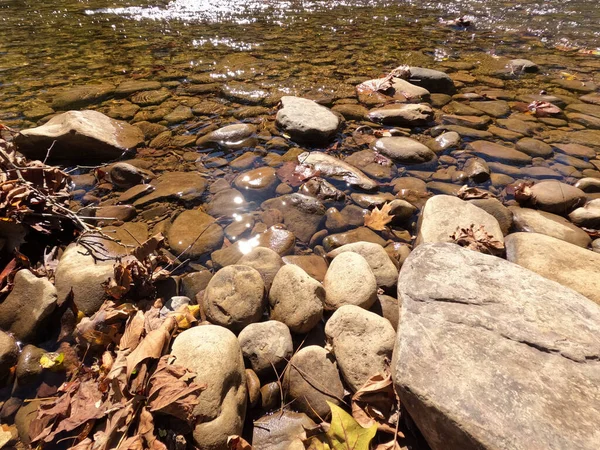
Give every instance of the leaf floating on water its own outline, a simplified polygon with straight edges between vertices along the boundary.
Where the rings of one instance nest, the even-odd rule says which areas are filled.
[[[491,234],[487,233],[483,225],[476,229],[474,224],[472,224],[467,228],[462,228],[458,227],[456,231],[450,237],[456,244],[469,249],[483,253],[497,256],[501,256],[504,252],[505,248],[503,243],[493,237]]]
[[[386,202],[381,208],[376,207],[370,212],[365,215],[364,220],[364,225],[374,230],[378,231],[382,231],[386,229],[386,225],[392,221],[393,217],[390,213],[392,207],[390,202]]]
[[[282,182],[294,187],[300,186],[304,182],[309,179],[320,175],[319,171],[308,165],[301,164],[297,164],[293,162],[285,162],[277,171],[277,175]]]
[[[470,187],[464,184],[459,190],[457,194],[458,197],[464,200],[475,199],[480,199],[495,198],[495,196],[488,191],[475,187]]]
[[[553,104],[548,102],[542,101],[534,101],[528,105],[528,110],[532,112],[535,116],[540,117],[544,117],[561,113],[561,109]]]
[[[372,440],[377,432],[377,424],[367,428],[362,427],[352,416],[336,405],[330,402],[327,402],[330,407],[332,415],[331,425],[326,434],[330,447],[334,450],[369,450],[370,444]]]

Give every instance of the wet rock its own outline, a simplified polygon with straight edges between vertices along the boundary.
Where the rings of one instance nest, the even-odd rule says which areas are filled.
[[[19,438],[23,444],[28,445],[30,444],[31,440],[29,433],[31,422],[37,417],[42,401],[36,399],[34,400],[23,404],[23,405],[17,412],[15,416],[15,425],[18,430]]]
[[[583,178],[579,180],[574,186],[579,189],[586,193],[596,193],[600,192],[600,178]]]
[[[303,269],[307,274],[318,281],[323,282],[328,267],[327,262],[322,256],[314,255],[290,255],[283,257],[283,261],[286,265],[291,264],[296,265]]]
[[[14,286],[11,292],[0,305],[0,328],[13,334],[19,341],[32,341],[38,336],[38,332],[44,328],[44,322],[56,307],[57,298],[56,287],[45,278],[38,278],[26,268],[18,271],[14,278]]]
[[[554,157],[554,161],[555,161],[566,166],[570,166],[576,169],[582,170],[589,169],[593,170],[595,167],[593,164],[571,156],[563,154],[558,154]]]
[[[392,178],[397,172],[395,164],[388,158],[371,150],[362,150],[353,153],[345,158],[345,161],[353,166],[358,168],[367,174],[367,175],[375,178],[386,179]]]
[[[256,126],[249,124],[234,124],[220,128],[201,137],[197,140],[196,144],[201,147],[208,147],[215,146],[229,150],[236,150],[248,147],[253,147],[257,145],[258,141],[255,136],[256,130]]]
[[[135,94],[130,98],[131,102],[137,104],[141,106],[147,106],[158,105],[162,103],[170,97],[171,97],[171,92],[167,89],[159,89],[157,90],[150,90],[139,92]]]
[[[368,228],[362,226],[348,231],[327,236],[323,241],[323,245],[326,251],[330,251],[343,245],[361,241],[372,242],[384,246],[387,242],[377,234]]]
[[[504,117],[510,113],[510,106],[506,101],[500,100],[495,101],[483,101],[471,102],[470,105],[473,108],[483,113],[496,118]]]
[[[353,104],[340,104],[332,107],[332,111],[334,111],[340,114],[347,120],[364,120],[367,116],[369,112],[368,109],[361,105]]]
[[[597,437],[593,435],[600,399],[595,388],[600,379],[594,363],[598,353],[595,343],[600,315],[599,307],[573,291],[499,258],[480,254],[449,244],[434,244],[418,248],[404,264],[398,288],[402,303],[402,320],[396,345],[393,366],[393,378],[401,401],[433,450],[511,449],[530,449],[533,441],[540,448],[574,448],[590,450],[597,448]],[[449,273],[461,282],[448,284]]]
[[[147,195],[140,198],[134,202],[134,206],[139,207],[165,200],[174,200],[191,201],[201,197],[205,190],[207,185],[206,180],[197,172],[168,172],[161,175],[150,183],[156,188]]]
[[[327,256],[332,259],[345,252],[353,252],[362,256],[367,262],[371,270],[375,277],[378,286],[385,287],[392,287],[396,285],[398,276],[398,271],[389,257],[387,253],[381,245],[368,242],[358,242],[347,244],[337,248],[328,253]]]
[[[317,232],[325,215],[326,209],[320,201],[312,197],[297,193],[295,193],[271,199],[264,201],[261,206],[264,210],[272,208],[279,210],[282,213],[286,227],[298,237],[302,242],[309,242],[313,234]]]
[[[369,191],[377,189],[379,185],[368,177],[359,169],[339,159],[321,152],[306,152],[299,155],[297,159],[302,162],[303,165],[307,165],[312,167],[319,172],[323,178],[332,178],[338,180],[342,180],[346,182],[350,185],[356,187]]]
[[[99,112],[87,110],[85,111],[71,111],[54,116],[42,126],[21,131],[15,138],[15,143],[19,151],[29,158],[44,160],[50,147],[52,147],[48,160],[90,161],[99,160],[107,160],[119,158],[124,152],[140,145],[145,139],[140,129],[125,122],[117,121]]]
[[[495,126],[496,125],[492,125],[488,127],[488,132],[492,135],[497,137],[503,140],[510,141],[516,141],[524,137],[523,133],[519,133]]]
[[[387,125],[415,127],[425,125],[432,120],[434,114],[432,109],[429,105],[423,104],[394,104],[371,110],[368,114],[369,120]]]
[[[336,405],[340,405],[344,396],[344,389],[337,366],[332,355],[322,347],[312,345],[301,349],[290,359],[290,365],[284,376],[284,388],[287,398],[293,401],[292,408],[302,411],[315,420],[320,421],[327,418],[330,413],[330,408],[326,402],[328,401]]]
[[[328,109],[311,100],[297,97],[287,96],[281,97],[282,107],[278,112],[276,118],[277,125],[285,132],[289,134],[294,141],[303,142],[316,145],[325,145],[337,132],[341,124],[339,117]]]
[[[155,186],[148,184],[141,184],[133,187],[122,193],[118,198],[118,203],[129,203],[134,201],[141,197],[146,195],[150,193],[155,190]]]
[[[330,310],[335,310],[344,305],[354,305],[359,306],[365,309],[369,309],[377,299],[377,281],[369,264],[364,257],[357,253],[350,251],[341,253],[334,258],[329,267],[324,279],[323,284],[326,293],[324,305],[325,309]]]
[[[186,250],[185,258],[197,258],[207,253],[214,251],[222,246],[224,239],[224,235],[223,230],[213,217],[199,210],[185,210],[175,220],[167,232],[167,238],[170,248],[175,254],[179,254]]]
[[[283,410],[278,414],[266,415],[254,422],[252,445],[253,450],[293,450],[293,442],[297,440],[309,430],[317,426],[306,414]]]
[[[97,220],[101,218],[107,218],[105,219],[101,219],[101,222],[95,222],[100,223],[108,224],[116,222],[124,222],[128,221],[132,219],[137,215],[136,210],[133,206],[129,205],[112,205],[99,207],[95,210],[95,216]]]
[[[19,348],[14,337],[6,332],[0,330],[0,386],[3,386],[9,375],[12,367],[16,364],[19,354]]]
[[[248,266],[236,265],[230,265],[219,270],[211,279],[205,291],[202,306],[208,320],[212,323],[226,327],[236,332],[242,330],[245,326],[259,321],[262,316],[265,304],[264,297],[265,286],[262,277],[258,271]]]
[[[451,237],[459,228],[469,228],[472,224],[476,230],[481,226],[496,240],[504,243],[503,233],[496,218],[480,208],[456,197],[445,195],[438,195],[429,199],[425,205],[421,214],[419,231],[417,236],[416,245],[439,242],[453,242]]]
[[[451,94],[455,93],[456,89],[452,80],[448,75],[443,72],[435,70],[412,66],[409,68],[410,72],[409,82],[422,87],[431,92]]]
[[[467,177],[477,183],[483,183],[489,180],[491,173],[490,168],[487,163],[483,159],[479,158],[471,158],[466,161],[463,170]]]
[[[472,139],[487,139],[493,136],[491,132],[492,126],[487,129],[490,131],[478,130],[471,128],[455,125],[446,125],[440,125],[430,129],[431,135],[436,137],[441,134],[445,132],[455,132],[459,134],[461,138]]]
[[[326,324],[325,331],[328,341],[331,345],[342,376],[352,391],[357,392],[370,377],[378,373],[384,374],[391,358],[395,340],[395,332],[389,321],[376,314],[354,305],[345,305],[336,310]]]
[[[431,149],[417,141],[406,137],[383,137],[375,141],[372,149],[386,156],[387,156],[396,162],[402,164],[419,164],[428,162],[435,158],[435,154]]]
[[[277,272],[269,294],[269,303],[271,308],[270,319],[282,322],[289,327],[292,332],[302,334],[309,332],[323,317],[323,303],[325,299],[325,292],[321,283],[309,276],[303,269],[296,265],[290,264],[283,267]]]
[[[381,207],[384,203],[393,201],[396,198],[390,193],[365,194],[363,193],[353,193],[350,198],[362,208]]]
[[[261,398],[261,406],[264,411],[270,411],[280,407],[282,401],[281,392],[281,386],[279,382],[271,382],[262,386],[260,390]]]
[[[444,124],[448,124],[471,128],[481,130],[486,128],[491,122],[491,118],[488,116],[474,116],[450,115],[444,114],[446,115],[442,115],[442,121]]]
[[[532,136],[538,132],[543,131],[543,126],[537,122],[527,121],[522,120],[514,118],[510,118],[506,119],[498,119],[497,124],[502,127],[507,129],[512,132],[519,133],[525,136]]]
[[[530,188],[531,198],[524,204],[531,204],[537,209],[556,214],[565,215],[585,202],[585,193],[576,187],[554,180],[550,180],[537,183]]]
[[[259,167],[243,173],[237,176],[234,183],[237,188],[246,195],[249,195],[251,199],[253,195],[258,196],[263,196],[267,195],[273,191],[278,183],[278,180],[275,169],[268,167]]]
[[[538,72],[539,66],[533,62],[529,60],[525,59],[514,59],[509,62],[508,66],[512,72],[517,73],[533,73]]]
[[[569,219],[577,226],[595,229],[600,228],[600,197],[587,202],[584,206],[576,209],[569,214]]]
[[[265,322],[251,324],[245,327],[240,333],[238,337],[243,355],[250,362],[252,369],[260,376],[264,376],[275,375],[273,367],[279,371],[283,368],[291,357],[293,352],[293,343],[290,331],[284,323],[274,320],[270,320]]]
[[[441,134],[434,139],[428,142],[428,145],[434,152],[439,153],[443,152],[448,149],[456,147],[460,144],[461,140],[460,135],[456,132],[451,131]]]
[[[133,80],[129,80],[123,82],[119,84],[115,90],[115,94],[125,96],[141,91],[153,90],[157,90],[161,88],[160,82],[156,81]]]
[[[143,133],[146,140],[151,139],[168,130],[168,128],[163,125],[158,124],[145,121],[141,121],[134,124],[134,126],[138,127]]]
[[[591,240],[587,233],[571,223],[563,217],[550,213],[527,208],[521,208],[514,206],[509,207],[513,215],[515,231],[539,233],[553,237],[581,247],[586,248],[590,244]]]
[[[177,363],[196,373],[195,381],[200,384],[206,384],[207,388],[200,392],[198,402],[193,411],[199,418],[193,433],[195,444],[202,449],[227,450],[227,438],[231,435],[241,435],[245,418],[247,395],[245,373],[243,358],[239,343],[235,335],[225,328],[213,325],[202,325],[183,331],[174,341],[171,353],[177,358]]]
[[[491,142],[485,141],[475,141],[468,144],[467,148],[475,155],[478,156],[487,161],[494,161],[507,164],[516,165],[526,165],[531,163],[531,156],[517,150]]]
[[[188,297],[191,299],[196,299],[197,294],[204,290],[207,286],[209,282],[213,275],[210,271],[206,270],[202,270],[200,271],[187,274],[180,279],[180,294]]]
[[[571,143],[577,144],[585,146],[597,146],[600,141],[600,130],[582,130],[569,133],[568,138]]]
[[[111,183],[115,186],[122,189],[128,189],[143,182],[147,177],[142,170],[130,164],[122,162],[111,165],[108,173]]]
[[[507,235],[513,224],[513,215],[510,209],[504,206],[499,200],[492,198],[486,199],[477,199],[469,200],[470,203],[482,209],[491,215],[496,218],[504,235]]]
[[[556,79],[552,82],[559,85],[565,89],[576,92],[583,93],[590,93],[595,91],[599,88],[596,84],[590,81],[583,81],[575,79]]]
[[[239,259],[238,264],[251,267],[257,270],[262,276],[267,291],[269,291],[275,276],[284,263],[280,255],[269,248],[257,247]]]
[[[313,197],[323,202],[337,202],[344,201],[346,197],[344,192],[338,189],[330,183],[319,177],[313,177],[301,185],[298,191],[301,194]]]
[[[213,216],[233,216],[242,213],[247,210],[249,206],[241,192],[235,189],[225,189],[216,193],[205,207],[206,211]]]
[[[231,81],[222,86],[221,91],[224,97],[239,103],[253,105],[258,105],[263,104],[263,101],[267,99],[272,95],[268,90],[264,89],[257,85],[243,82]],[[272,100],[267,102],[267,104],[273,104]]]
[[[72,86],[64,90],[57,93],[54,97],[51,106],[56,110],[78,109],[94,103],[98,103],[113,94],[115,87],[110,84],[99,84],[95,85],[91,84],[90,85]]]
[[[532,157],[537,157],[548,158],[553,155],[553,151],[551,146],[543,142],[536,139],[526,137],[519,140],[516,144],[516,148],[522,152]]]
[[[176,124],[190,119],[194,116],[191,108],[187,106],[183,105],[178,105],[173,111],[166,115],[162,118],[169,124]]]
[[[24,346],[19,356],[15,372],[18,384],[22,386],[35,382],[43,372],[43,368],[40,363],[41,358],[46,351],[33,345],[29,344]]]

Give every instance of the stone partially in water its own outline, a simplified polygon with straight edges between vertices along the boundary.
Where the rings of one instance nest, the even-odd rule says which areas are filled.
[[[115,88],[112,84],[91,84],[90,85],[72,86],[61,91],[55,95],[51,105],[55,110],[67,110],[72,108],[77,109],[94,103],[98,103],[108,97],[114,92]]]
[[[249,124],[234,124],[223,127],[211,132],[206,135],[199,138],[196,142],[197,145],[203,147],[217,146],[229,150],[236,150],[257,145],[258,142],[255,136],[256,130],[256,126]]]
[[[71,111],[55,116],[42,126],[21,131],[15,138],[15,143],[19,151],[29,158],[43,160],[49,154],[49,160],[87,161],[116,159],[126,151],[135,148],[144,142],[144,136],[140,129],[127,123],[112,119],[97,111],[85,110],[87,111]],[[47,152],[51,146],[52,150]]]
[[[140,91],[157,90],[161,88],[161,83],[157,81],[131,80],[122,82],[118,85],[115,91],[115,94],[124,96],[132,94]]]
[[[373,150],[381,153],[398,163],[403,164],[418,164],[428,162],[435,158],[435,153],[425,145],[415,140],[404,137],[384,137],[376,140],[373,146]]]
[[[154,191],[145,196],[140,198],[134,202],[134,206],[139,207],[152,203],[168,199],[190,201],[201,197],[206,188],[207,184],[206,180],[197,172],[167,172],[152,181],[151,185],[155,187]]]
[[[468,144],[467,148],[474,154],[488,161],[496,161],[501,163],[519,165],[531,164],[531,156],[517,150],[491,142],[485,141],[475,141]]]
[[[371,110],[368,114],[368,118],[373,121],[382,123],[386,125],[405,126],[413,127],[418,126],[425,125],[432,120],[434,114],[432,109],[429,105],[423,104],[394,104]]]
[[[379,185],[368,177],[359,169],[341,160],[322,152],[312,151],[314,152],[305,152],[299,155],[297,159],[301,164],[310,166],[320,173],[323,178],[332,178],[345,181],[351,186],[359,187],[359,188],[370,191],[377,189]]]
[[[558,214],[565,215],[578,206],[582,205],[585,201],[585,193],[576,187],[554,180],[550,180],[537,183],[530,188],[531,198],[524,203],[530,204],[536,208],[548,212]]]
[[[401,320],[392,368],[394,382],[401,401],[433,450],[500,450],[565,449],[596,450],[599,442],[595,424],[600,420],[600,404],[597,337],[600,332],[600,308],[576,292],[499,258],[481,254],[449,244],[419,246],[404,263],[399,280],[398,293],[402,303]],[[575,247],[582,252],[591,252]]]
[[[294,141],[302,142],[315,145],[326,145],[335,135],[340,127],[341,123],[340,118],[326,107],[322,106],[311,100],[297,97],[285,96],[281,100],[283,108],[278,111],[276,118],[277,125],[285,132],[289,134]]]
[[[453,81],[446,73],[431,69],[411,66],[409,67],[410,75],[408,81],[416,85],[424,88],[431,92],[440,93],[452,94],[456,92],[456,88]]]
[[[509,62],[509,67],[513,72],[520,73],[534,73],[539,70],[539,66],[533,62],[529,60],[525,59],[514,59]]]
[[[538,157],[547,158],[553,156],[553,151],[551,146],[539,140],[525,137],[520,140],[516,143],[516,148],[521,151],[533,157]]]
[[[185,255],[186,258],[196,258],[220,248],[223,243],[224,238],[224,234],[220,225],[216,222],[214,218],[199,210],[186,210],[178,216],[168,230],[167,237],[170,247],[177,255],[186,250]]]
[[[263,197],[273,191],[278,183],[278,180],[275,169],[268,167],[259,167],[242,173],[235,178],[234,185],[250,199],[257,195]]]

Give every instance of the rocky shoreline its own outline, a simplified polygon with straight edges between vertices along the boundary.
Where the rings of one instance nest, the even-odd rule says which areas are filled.
[[[3,129],[2,151],[6,170],[2,200],[8,219],[0,223],[3,298],[0,303],[0,447],[95,448],[305,449],[597,449],[600,438],[595,430],[600,414],[598,329],[600,325],[600,96],[594,75],[572,78],[524,59],[510,60],[492,76],[470,75],[471,66],[445,64],[446,71],[401,65],[382,78],[356,81],[355,89],[339,89],[337,98],[286,96],[247,81],[261,68],[257,58],[242,54],[225,58],[213,71],[248,75],[221,83],[205,74],[159,80],[129,80],[117,85],[81,85],[54,92],[51,101],[24,115],[38,125],[18,131]],[[542,70],[550,78],[548,91],[531,88]],[[354,445],[335,433],[340,422],[353,430]],[[47,178],[21,179],[39,169]],[[518,93],[503,87],[521,82]],[[52,212],[35,209],[44,200]],[[62,171],[45,163],[70,166]],[[25,196],[17,189],[36,188]]]

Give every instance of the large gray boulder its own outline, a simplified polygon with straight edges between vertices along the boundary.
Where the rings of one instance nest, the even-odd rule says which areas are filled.
[[[600,436],[597,425],[600,420],[600,381],[598,336],[600,332],[600,307],[576,292],[502,259],[467,250],[452,244],[420,245],[404,263],[399,280],[398,291],[403,303],[402,316],[394,357],[393,378],[402,402],[433,450],[596,450],[600,445]]]
[[[600,304],[600,254],[594,252],[557,238],[537,233],[517,232],[506,237],[506,252],[508,260],[535,272],[544,277],[557,282],[578,292],[596,302]]]
[[[117,159],[127,150],[132,149],[144,142],[143,132],[139,128],[125,122],[114,120],[97,111],[86,110],[84,111],[71,111],[55,116],[42,126],[21,131],[15,139],[18,150],[26,156],[33,159],[44,159],[48,153],[50,161],[55,160],[84,161]],[[52,145],[52,151],[47,152]]]
[[[328,141],[335,136],[341,124],[340,117],[325,107],[311,100],[292,96],[284,96],[281,98],[282,108],[278,112],[276,116],[276,123],[284,132],[288,133],[293,140],[310,144],[326,146]]]
[[[228,450],[227,439],[229,435],[241,435],[245,418],[247,402],[246,377],[242,352],[236,336],[225,328],[214,325],[202,325],[183,331],[174,341],[171,353],[176,357],[176,363],[196,373],[196,382],[208,386],[200,394],[194,412],[199,418],[193,434],[195,443],[201,450]]]

